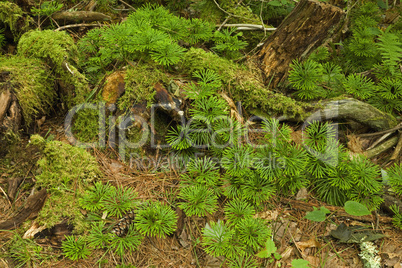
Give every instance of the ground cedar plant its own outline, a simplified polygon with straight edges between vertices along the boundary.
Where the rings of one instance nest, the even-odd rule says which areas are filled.
[[[293,1],[180,1],[129,1],[103,0],[84,8],[80,2],[59,1],[37,2],[29,10],[8,1],[0,2],[0,91],[4,88],[12,89],[20,105],[25,129],[0,138],[0,148],[5,148],[4,159],[0,161],[0,174],[24,177],[16,199],[8,198],[1,204],[10,211],[22,205],[29,192],[45,188],[49,195],[35,220],[30,219],[14,230],[6,232],[0,258],[5,264],[10,259],[17,267],[72,267],[77,265],[107,267],[205,267],[212,257],[224,267],[326,267],[332,260],[322,246],[313,254],[318,261],[310,264],[298,239],[286,237],[286,230],[292,230],[288,209],[280,205],[280,200],[289,200],[306,189],[309,193],[308,199],[315,199],[326,204],[296,219],[316,225],[304,228],[314,237],[308,241],[331,243],[314,231],[341,225],[343,220],[335,218],[326,206],[342,207],[352,216],[365,216],[379,212],[385,188],[400,197],[402,193],[402,167],[398,162],[386,169],[362,155],[352,155],[338,135],[343,124],[315,120],[304,124],[303,138],[297,139],[297,124],[278,119],[285,118],[306,119],[316,103],[323,100],[353,97],[397,117],[402,110],[402,75],[400,68],[402,57],[402,25],[400,21],[384,26],[385,10],[400,10],[399,5],[374,1],[356,2],[348,0],[350,22],[348,35],[339,43],[317,48],[308,58],[292,61],[287,81],[270,91],[252,55],[268,33],[244,33],[233,27],[223,27],[225,23],[277,24],[296,6]],[[182,100],[178,106],[186,106],[184,123],[160,117],[158,124],[163,126],[151,132],[162,135],[167,146],[150,149],[149,141],[140,149],[125,152],[124,156],[146,156],[147,165],[158,165],[165,155],[180,160],[176,166],[154,167],[151,172],[138,172],[129,161],[119,161],[119,148],[111,143],[114,137],[133,145],[144,132],[131,125],[125,129],[116,128],[138,104],[144,104],[144,115],[154,103],[155,84],[163,85],[174,98]],[[60,26],[51,16],[54,12],[92,9],[109,14],[113,18],[102,26],[82,30],[54,31]],[[124,90],[113,107],[103,99],[101,92],[107,76],[117,70],[124,73]],[[380,267],[379,243],[361,240],[354,249],[363,267]],[[85,148],[69,144],[56,126],[64,124],[57,117],[59,108],[64,115],[72,107],[79,109],[72,119],[73,125],[70,130],[80,142],[95,142]],[[16,150],[25,150],[35,148],[31,167],[22,176]],[[42,241],[63,224],[70,227],[54,248]],[[402,228],[401,207],[392,205],[394,233]],[[32,226],[41,226],[48,230],[47,235],[40,231],[27,240],[23,234]],[[286,239],[301,249],[301,255],[285,255]],[[41,128],[37,120],[45,115],[56,120]],[[109,147],[100,148],[99,131],[103,128],[103,140]],[[257,115],[259,120],[243,122],[242,116]],[[92,102],[92,109],[85,109],[83,103]],[[380,250],[389,255],[385,244]],[[178,252],[166,257],[165,252]],[[116,23],[120,15],[125,19]]]

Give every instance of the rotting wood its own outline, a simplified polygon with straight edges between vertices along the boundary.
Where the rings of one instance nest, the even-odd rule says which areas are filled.
[[[301,0],[288,16],[287,16],[272,35],[268,37],[259,55],[261,62],[261,67],[265,74],[267,81],[271,81],[270,85],[273,89],[281,82],[285,81],[289,69],[289,65],[293,60],[307,57],[312,51],[320,46],[336,42],[340,37],[344,28],[346,13],[340,8],[326,3],[313,0]]]
[[[381,111],[371,105],[358,100],[349,98],[347,99],[332,101],[322,104],[322,108],[311,114],[307,119],[310,122],[316,120],[320,121],[322,120],[345,119],[353,120],[364,125],[368,126],[373,129],[378,131],[385,130],[395,127],[397,123],[396,119],[391,115]]]
[[[10,90],[6,89],[0,93],[0,126],[2,123],[4,118],[5,118],[7,110],[8,110],[11,103],[12,98]]]
[[[26,219],[36,217],[38,213],[42,207],[46,199],[47,195],[47,193],[45,189],[41,190],[35,194],[27,198],[26,203],[19,213],[12,218],[1,223],[0,224],[0,230],[8,230],[17,228],[17,227],[23,223]]]

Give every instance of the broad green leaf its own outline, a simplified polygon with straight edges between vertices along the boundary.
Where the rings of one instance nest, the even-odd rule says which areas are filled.
[[[314,210],[311,212],[306,213],[306,214],[305,218],[312,221],[321,222],[325,220],[326,218],[326,214],[330,213],[330,211],[326,208],[322,206],[320,209],[318,209],[315,207],[314,206]]]
[[[292,268],[309,268],[309,264],[311,264],[306,260],[300,259],[297,259],[293,260],[291,264],[292,266]]]
[[[280,260],[282,257],[283,256],[276,252],[273,254],[275,259],[278,260]]]
[[[257,257],[262,258],[267,258],[271,256],[271,254],[275,253],[277,249],[274,242],[270,239],[267,239],[266,243],[265,244],[265,248],[257,254],[256,255]]]
[[[370,215],[371,214],[367,207],[363,205],[358,202],[354,201],[347,201],[345,204],[344,208],[347,213],[351,215],[358,216]]]

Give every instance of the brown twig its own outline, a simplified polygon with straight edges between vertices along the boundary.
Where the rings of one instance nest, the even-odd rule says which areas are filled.
[[[356,135],[359,137],[369,137],[373,136],[382,135],[388,133],[393,132],[397,130],[402,129],[402,123],[399,123],[398,125],[393,128],[386,130],[373,133],[364,134]]]
[[[400,130],[399,132],[399,137],[398,137],[399,139],[396,147],[390,159],[390,160],[394,161],[399,157],[402,147],[402,133]]]
[[[126,5],[132,9],[132,10],[136,11],[136,9],[134,7],[122,0],[119,0],[120,2]]]
[[[10,207],[12,207],[12,204],[10,200],[8,195],[6,193],[0,185],[0,189],[5,196],[9,203]]]
[[[383,135],[383,136],[378,139],[368,148],[365,150],[370,150],[375,147],[394,133],[390,132]]]

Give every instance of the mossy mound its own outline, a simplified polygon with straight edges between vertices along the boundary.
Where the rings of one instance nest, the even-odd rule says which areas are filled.
[[[207,69],[214,71],[220,75],[225,86],[224,91],[228,92],[235,101],[241,101],[244,106],[254,114],[261,116],[288,115],[294,117],[305,118],[305,108],[309,108],[307,104],[298,102],[291,98],[279,93],[275,93],[264,86],[263,77],[259,68],[251,60],[245,65],[236,64],[229,60],[220,57],[215,54],[196,48],[191,48],[185,55],[183,61],[179,67],[181,72],[187,74],[191,75],[196,71]]]
[[[30,16],[24,16],[23,10],[16,4],[11,2],[5,1],[0,1],[0,21],[7,25],[10,29],[13,35],[15,40],[16,40],[20,37],[22,33],[28,30],[30,22],[33,22]]]
[[[18,55],[22,55],[26,57],[41,59],[54,69],[56,76],[56,78],[61,80],[66,84],[74,86],[74,91],[75,97],[73,102],[72,97],[72,92],[70,92],[65,100],[69,106],[82,103],[86,100],[86,97],[89,92],[89,88],[87,80],[74,66],[78,59],[77,55],[78,55],[77,49],[73,39],[66,32],[57,32],[50,30],[41,31],[35,30],[26,33],[21,37],[18,46]]]
[[[81,110],[76,113],[71,128],[73,135],[78,141],[79,143],[82,142],[86,143],[89,142],[97,142],[99,139],[99,120],[103,120],[101,111],[102,111],[104,103],[100,102],[95,102],[97,103],[90,104],[97,108],[93,109],[85,107]],[[105,121],[105,128],[106,126],[108,121]]]
[[[135,104],[141,103],[145,100],[149,106],[152,104],[154,100],[155,91],[154,87],[156,83],[161,82],[167,84],[169,80],[167,75],[158,67],[151,64],[145,64],[128,68],[125,78],[125,92],[123,96],[119,99],[118,104],[120,110],[125,110],[131,107]]]
[[[227,23],[249,23],[260,24],[261,22],[257,15],[252,12],[249,7],[241,4],[236,0],[229,0],[219,1],[219,8],[214,0],[205,0],[203,1],[197,1],[193,4],[193,8],[194,8],[200,12],[200,18],[214,23],[222,23],[228,16],[228,14],[233,14],[231,17],[230,15]]]
[[[28,125],[40,114],[47,114],[51,107],[56,96],[56,93],[53,85],[54,83],[53,77],[49,74],[50,70],[46,66],[41,60],[33,58],[28,58],[21,56],[13,56],[9,57],[0,57],[0,71],[6,79],[2,79],[0,82],[0,88],[9,88],[13,90],[19,102],[26,125]]]
[[[49,196],[37,219],[39,223],[51,227],[61,222],[63,218],[68,218],[75,227],[76,232],[83,231],[85,226],[83,221],[84,217],[79,208],[78,199],[90,185],[91,182],[98,179],[101,175],[96,159],[89,153],[83,149],[58,141],[47,141],[42,137],[34,134],[31,138],[31,144],[35,145],[42,149],[42,157],[37,163],[40,173],[36,177],[36,186],[46,188],[49,194]]]

